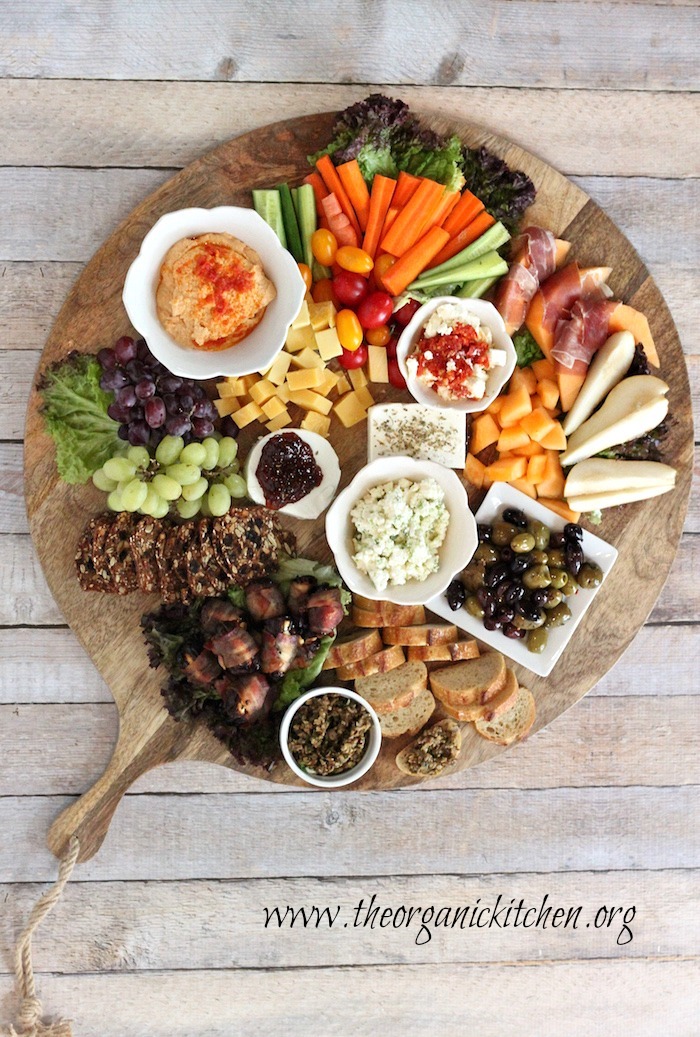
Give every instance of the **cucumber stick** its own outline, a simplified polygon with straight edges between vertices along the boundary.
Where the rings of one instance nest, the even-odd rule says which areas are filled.
[[[428,290],[447,284],[462,283],[487,277],[500,276],[508,271],[508,263],[495,251],[490,251],[485,254],[471,261],[453,267],[448,270],[425,277],[419,283],[415,282],[409,287],[418,290]]]
[[[422,288],[426,281],[431,281],[435,276],[450,271],[454,271],[456,267],[461,267],[491,251],[495,251],[507,242],[510,238],[509,233],[501,223],[497,222],[480,236],[477,240],[455,255],[438,266],[426,271],[417,278],[409,287]],[[445,283],[460,279],[452,275]]]
[[[476,280],[466,282],[464,286],[454,294],[460,298],[480,298],[499,280],[499,276],[493,277],[486,277]]]
[[[311,245],[311,238],[317,227],[316,206],[314,191],[310,184],[303,184],[293,190],[292,193],[300,235],[303,254],[303,261],[312,269],[314,260]]]
[[[282,214],[281,200],[279,191],[275,189],[256,189],[252,191],[254,209],[259,214],[278,236],[283,247],[287,248],[287,242]]]
[[[297,262],[304,262],[304,256],[300,233],[292,196],[289,186],[283,183],[277,186],[280,198],[282,216],[286,237],[286,246]]]

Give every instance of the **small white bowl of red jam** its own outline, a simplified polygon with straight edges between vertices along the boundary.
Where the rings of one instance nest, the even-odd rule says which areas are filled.
[[[397,346],[397,361],[411,395],[417,402],[438,409],[450,409],[468,413],[484,411],[501,392],[514,371],[517,359],[514,345],[496,308],[485,300],[444,296],[434,298],[418,309],[400,336]],[[448,314],[441,325],[438,311]],[[436,325],[440,330],[435,335]]]
[[[284,345],[289,327],[301,308],[305,292],[305,286],[296,262],[267,223],[252,209],[230,206],[220,206],[212,209],[190,208],[170,212],[161,217],[144,237],[138,254],[127,272],[122,297],[127,314],[134,328],[145,338],[152,353],[174,374],[199,380],[223,376],[239,376],[265,370]],[[274,298],[265,306],[261,317],[245,318],[249,326],[258,320],[236,344],[222,348],[214,343],[184,345],[168,332],[161,321],[157,299],[162,280],[166,256],[180,242],[201,240],[213,235],[230,237],[257,254],[252,267],[261,267],[265,277],[275,288]],[[230,277],[221,291],[211,284],[211,296],[218,302],[235,307],[237,299],[228,295]],[[228,272],[222,267],[222,277]]]

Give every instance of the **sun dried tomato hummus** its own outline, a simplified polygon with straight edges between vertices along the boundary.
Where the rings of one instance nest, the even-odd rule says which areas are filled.
[[[266,277],[259,255],[242,241],[226,233],[210,233],[180,240],[167,252],[162,264],[156,298],[158,318],[165,329],[180,346],[205,350],[221,350],[231,347],[246,337],[263,318],[266,306],[276,297],[275,285]]]

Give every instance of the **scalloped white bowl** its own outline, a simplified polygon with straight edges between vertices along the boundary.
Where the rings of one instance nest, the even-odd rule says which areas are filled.
[[[284,344],[289,327],[299,311],[305,294],[305,286],[296,262],[264,220],[252,209],[230,206],[221,206],[211,209],[191,208],[174,211],[161,217],[143,239],[140,251],[127,272],[122,296],[124,305],[132,325],[146,340],[152,353],[174,374],[199,380],[222,376],[240,376],[262,370],[269,366]],[[181,239],[206,233],[228,233],[238,237],[258,253],[266,274],[274,284],[277,292],[276,298],[269,304],[261,321],[241,342],[226,350],[206,351],[182,347],[166,331],[157,316],[156,295],[162,262],[169,249]]]
[[[455,574],[463,569],[471,558],[478,544],[476,522],[470,509],[465,488],[455,472],[435,463],[402,456],[392,456],[378,459],[363,467],[347,487],[334,501],[326,516],[326,536],[340,574],[350,590],[374,600],[384,600],[399,604],[420,604],[444,591]],[[416,481],[427,478],[434,478],[443,489],[450,519],[446,536],[439,553],[439,569],[422,581],[412,580],[402,585],[391,585],[379,592],[369,576],[358,569],[353,560],[353,524],[349,515],[355,503],[372,486],[405,477]]]
[[[465,299],[449,296],[433,298],[417,310],[412,319],[402,333],[397,344],[397,360],[411,396],[418,402],[437,409],[449,409],[469,413],[484,411],[499,394],[514,371],[517,357],[512,340],[506,331],[503,320],[493,304],[481,299]],[[480,400],[444,400],[436,392],[422,385],[420,381],[410,373],[406,361],[413,352],[425,324],[438,305],[457,303],[479,318],[483,324],[489,328],[492,334],[494,347],[505,350],[507,357],[506,364],[489,372],[484,397]]]

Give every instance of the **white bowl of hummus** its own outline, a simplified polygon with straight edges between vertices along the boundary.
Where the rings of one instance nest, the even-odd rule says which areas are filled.
[[[294,258],[281,244],[273,230],[254,210],[222,205],[214,209],[190,208],[169,213],[160,218],[143,240],[139,254],[127,272],[123,292],[123,302],[133,327],[145,338],[153,354],[175,375],[198,379],[249,374],[267,368],[284,344],[289,326],[299,312],[306,288]]]
[[[501,316],[489,301],[446,296],[433,299],[418,309],[400,337],[397,347],[397,361],[411,395],[417,402],[434,408],[473,413],[484,410],[499,394],[512,374],[516,363],[516,353]]]

